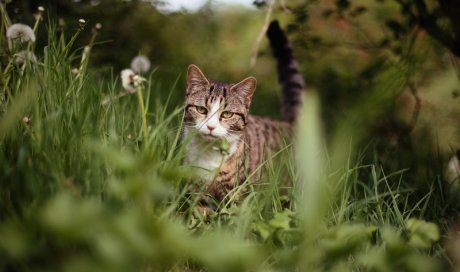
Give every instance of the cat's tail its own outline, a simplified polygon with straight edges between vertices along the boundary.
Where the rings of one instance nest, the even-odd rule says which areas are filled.
[[[301,105],[302,95],[305,88],[305,82],[299,70],[299,66],[296,60],[294,59],[292,47],[287,38],[284,32],[280,27],[278,21],[276,19],[270,23],[266,34],[270,42],[273,54],[277,61],[278,80],[282,88],[282,116],[286,121],[293,122],[296,120]]]

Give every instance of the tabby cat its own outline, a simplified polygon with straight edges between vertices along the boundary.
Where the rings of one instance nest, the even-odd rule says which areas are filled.
[[[284,33],[280,28],[277,21],[273,21],[269,27],[267,33],[277,63],[278,77],[283,91],[282,121],[251,115],[249,111],[253,95],[256,88],[256,78],[248,77],[237,83],[224,83],[212,80],[205,76],[201,70],[193,64],[188,67],[185,103],[184,126],[184,141],[186,152],[185,163],[198,168],[205,193],[220,201],[252,173],[251,180],[257,180],[259,173],[254,173],[263,161],[266,154],[275,151],[283,146],[285,136],[289,137],[300,106],[301,96],[305,85],[302,77],[299,72],[297,62],[293,59],[292,49]]]

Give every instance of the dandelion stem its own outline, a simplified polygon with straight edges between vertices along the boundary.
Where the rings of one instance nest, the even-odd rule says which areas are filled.
[[[140,88],[137,90],[137,94],[139,101],[141,113],[142,122],[142,126],[144,141],[144,143],[147,143],[147,125],[145,108],[144,103],[142,92],[142,88]]]
[[[21,86],[23,77],[24,77],[24,73],[27,65],[30,65],[30,60],[29,58],[25,58],[25,60],[21,67],[19,80],[18,80],[16,88],[16,90],[19,90]],[[37,34],[37,30],[42,17],[41,13],[40,12],[36,18],[35,23],[33,27],[33,32]],[[33,41],[29,41],[27,45],[27,49],[26,52],[30,52],[34,50],[34,39]]]

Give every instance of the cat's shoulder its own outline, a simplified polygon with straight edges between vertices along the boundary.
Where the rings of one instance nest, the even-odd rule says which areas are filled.
[[[247,125],[248,129],[257,128],[269,129],[270,128],[287,128],[292,127],[290,123],[285,121],[273,119],[269,117],[260,116],[249,114],[248,116],[248,120]]]

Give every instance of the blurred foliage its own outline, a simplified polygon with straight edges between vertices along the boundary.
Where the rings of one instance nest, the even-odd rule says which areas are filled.
[[[253,102],[253,112],[278,117],[279,95],[274,63],[265,40],[261,45],[256,66],[250,67],[251,49],[262,27],[266,10],[265,1],[257,1],[258,10],[222,9],[211,2],[195,13],[179,12],[163,13],[150,3],[139,1],[16,1],[5,5],[11,20],[37,26],[37,43],[11,46],[5,36],[6,12],[2,9],[0,81],[0,270],[124,271],[128,270],[209,271],[254,271],[303,270],[307,267],[319,271],[436,271],[452,269],[439,240],[458,210],[460,204],[443,177],[444,160],[459,146],[458,63],[455,52],[419,21],[438,16],[435,22],[440,32],[457,37],[456,7],[448,7],[448,1],[426,1],[429,15],[420,13],[420,1],[277,1],[273,15],[285,25],[309,87],[298,131],[300,141],[295,145],[298,172],[290,159],[278,164],[268,160],[264,169],[268,174],[262,185],[254,185],[242,204],[222,203],[218,213],[203,215],[197,204],[197,196],[189,193],[188,188],[193,181],[193,171],[182,165],[183,151],[180,144],[181,106],[184,87],[183,73],[189,63],[196,63],[213,79],[236,81],[250,74],[258,78],[259,85]],[[122,95],[118,74],[139,53],[147,55],[155,68],[144,87],[138,91],[145,99],[149,134],[143,138],[139,102],[134,95]],[[18,51],[30,48],[37,56],[37,61],[16,62]],[[293,188],[284,188],[282,174],[287,172],[295,180]],[[44,20],[36,22],[37,5],[45,6]],[[96,23],[102,23],[102,30],[95,29]]]
[[[93,48],[91,65],[105,77],[113,68],[115,75],[122,69],[129,66],[132,58],[141,52],[151,59],[154,66],[159,67],[157,73],[162,82],[174,82],[178,76],[184,74],[187,66],[192,62],[200,66],[211,78],[232,81],[240,80],[252,72],[249,66],[250,49],[255,36],[260,27],[258,23],[262,22],[263,11],[256,12],[259,16],[254,16],[254,11],[243,10],[238,8],[229,10],[215,11],[209,4],[195,14],[177,12],[169,14],[159,12],[152,4],[140,1],[124,1],[110,0],[98,2],[96,6],[90,1],[83,1],[76,3],[72,1],[52,1],[47,5],[46,1],[15,1],[7,6],[11,12],[17,11],[13,20],[25,22],[34,22],[33,16],[39,3],[47,7],[50,18],[61,17],[62,28],[67,34],[72,33],[78,28],[78,20],[83,17],[88,23],[88,27],[92,27],[97,23],[102,23],[102,30],[98,39],[98,45]],[[265,90],[261,97],[270,97],[268,105],[275,105],[279,108],[278,95],[273,88],[264,88],[262,83],[260,90]],[[81,37],[76,41],[75,48],[83,47],[89,38],[90,32],[83,32]],[[171,98],[176,105],[182,102],[183,92],[174,92]],[[260,109],[264,113],[270,115],[278,115],[272,111],[268,109]],[[179,87],[185,87],[184,80],[179,80]],[[215,69],[220,66],[228,69]],[[256,104],[267,105],[266,103],[260,103],[256,101]],[[38,42],[43,45],[46,41]],[[169,97],[170,93],[163,96]]]

